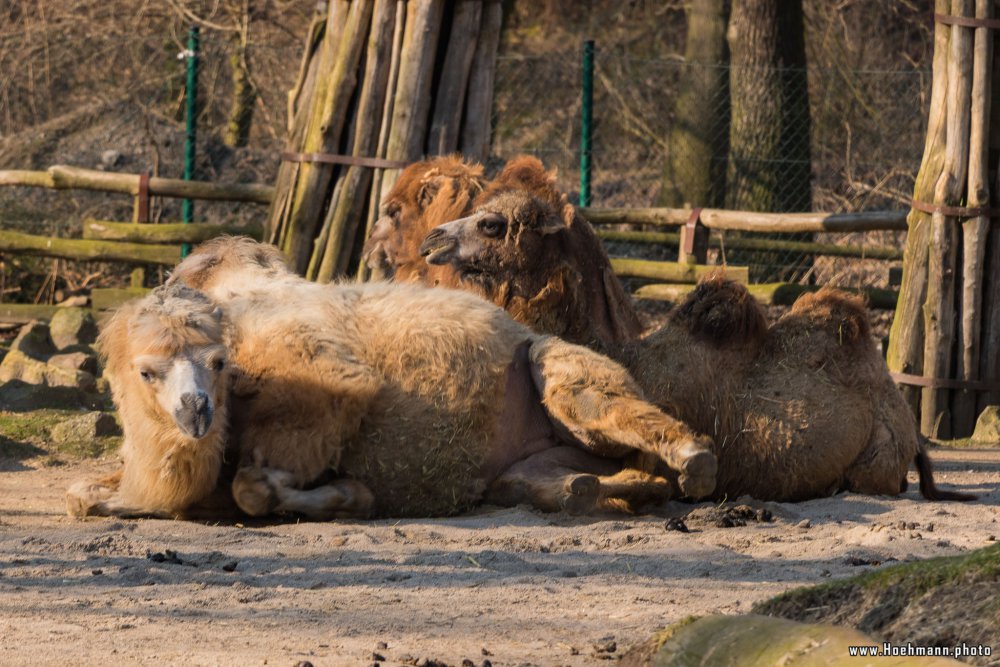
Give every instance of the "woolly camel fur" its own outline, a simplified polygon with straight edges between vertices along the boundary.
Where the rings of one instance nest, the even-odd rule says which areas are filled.
[[[471,210],[473,202],[482,191],[486,183],[482,166],[465,161],[460,155],[436,157],[413,164],[404,169],[382,205],[382,215],[373,226],[363,251],[364,260],[371,270],[373,279],[391,279],[397,282],[410,282],[433,286],[457,286],[457,275],[447,267],[431,267],[423,260],[418,249],[425,236],[436,226],[467,215]]]
[[[209,341],[213,350],[223,341],[229,354],[233,408],[229,440],[239,464],[231,489],[238,508],[254,516],[292,510],[319,519],[343,516],[448,515],[485,499],[500,503],[530,502],[542,509],[583,511],[670,494],[704,497],[714,488],[716,464],[709,441],[646,402],[623,367],[585,348],[527,330],[496,307],[462,291],[382,284],[323,286],[310,283],[288,271],[276,249],[244,239],[221,238],[202,245],[178,266],[170,280],[201,291],[223,307],[223,337]],[[165,367],[177,357],[202,358],[201,335],[176,327],[172,284],[115,319],[129,324],[111,329],[103,339],[109,359],[119,360],[113,380],[125,420],[126,453],[146,450],[139,482],[128,479],[137,466],[127,461],[117,490],[112,483],[74,486],[68,505],[73,514],[127,513],[125,509],[179,515],[213,491],[211,475],[188,479],[188,490],[178,501],[145,491],[144,481],[159,476],[177,447],[193,454],[211,450],[205,468],[217,465],[219,448],[201,441],[224,426],[214,419],[205,434],[171,433],[168,438],[136,440],[148,431],[144,421],[169,422],[158,402],[142,399],[135,384],[148,343],[137,332],[168,340]],[[667,479],[632,470],[619,474],[621,457],[640,451],[662,462]],[[223,414],[220,378],[215,378],[216,414]],[[154,395],[168,384],[158,379],[148,385]],[[145,316],[162,323],[162,330],[146,325]],[[127,314],[140,313],[137,324]]]
[[[897,494],[905,489],[906,470],[916,460],[924,494],[931,498],[968,499],[937,490],[910,411],[905,406],[870,335],[866,311],[861,301],[831,289],[801,297],[789,313],[769,329],[761,308],[743,286],[715,277],[701,284],[662,329],[641,340],[602,348],[628,368],[649,400],[713,440],[720,470],[714,496],[721,498],[749,494],[762,499],[792,501],[829,495],[841,490],[872,494]],[[540,266],[572,262],[573,247],[534,244],[510,240],[526,225],[535,230],[561,226],[563,217],[531,183],[521,187],[488,189],[473,215],[434,228],[422,245],[429,262],[450,264],[459,274],[472,269],[478,283],[542,280],[548,275]],[[652,470],[651,464],[632,461],[633,465]],[[460,286],[479,292],[464,279]],[[618,282],[613,275],[601,274],[607,280]],[[538,165],[529,170],[538,176]]]
[[[538,332],[557,335],[568,341],[600,349],[602,345],[637,339],[642,328],[630,299],[613,274],[608,258],[593,230],[555,185],[555,175],[532,156],[512,158],[492,182],[482,178],[482,168],[447,157],[413,165],[404,170],[385,207],[386,213],[374,230],[368,245],[390,256],[408,258],[392,277],[395,281],[416,280],[428,286],[460,286],[507,310],[517,320]],[[460,264],[448,261],[451,238],[440,231],[442,226],[477,211],[492,211],[495,204],[521,192],[529,192],[541,212],[516,218],[506,224],[482,214],[474,217],[483,249]],[[422,255],[428,256],[425,274],[408,267]],[[393,229],[395,236],[389,237],[384,230]],[[414,187],[427,182],[434,187]],[[442,183],[442,174],[451,177]]]
[[[899,394],[871,337],[866,310],[860,299],[829,288],[800,297],[789,312],[768,328],[763,311],[744,286],[718,277],[704,281],[674,313],[666,325],[642,341],[623,346],[613,355],[629,369],[649,399],[695,429],[712,437],[719,466],[715,498],[749,495],[766,500],[797,501],[848,491],[865,494],[896,495],[906,490],[906,475],[910,463],[916,461],[922,494],[929,499],[970,500],[974,496],[938,490],[912,415]]]

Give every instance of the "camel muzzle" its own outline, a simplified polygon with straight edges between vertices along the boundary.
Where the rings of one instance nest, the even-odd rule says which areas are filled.
[[[450,255],[457,246],[457,239],[447,234],[447,232],[439,227],[431,231],[424,240],[419,249],[420,253],[428,264],[437,265],[447,264],[450,260]]]
[[[175,410],[174,419],[181,431],[190,437],[197,439],[204,437],[211,426],[214,414],[212,403],[208,395],[202,391],[194,393],[189,392],[182,395],[180,399],[181,403],[180,407]]]

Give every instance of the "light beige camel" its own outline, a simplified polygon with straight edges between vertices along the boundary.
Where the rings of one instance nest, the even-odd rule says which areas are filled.
[[[759,306],[742,286],[715,277],[699,286],[663,328],[641,341],[601,348],[629,369],[648,399],[700,432],[713,437],[720,468],[715,497],[749,494],[762,499],[799,500],[829,495],[839,490],[893,495],[903,491],[908,464],[916,460],[926,497],[968,499],[936,489],[912,416],[901,399],[869,334],[866,311],[860,301],[830,289],[800,298],[791,312],[769,329]],[[473,268],[480,283],[544,281],[547,266],[559,265],[572,249],[521,242],[515,229],[560,227],[563,217],[530,187],[487,194],[473,215],[436,227],[423,243],[428,262],[451,265],[459,274]],[[477,293],[478,288],[463,281],[461,286]]]
[[[530,502],[542,509],[584,512],[595,507],[674,493],[697,498],[712,493],[717,465],[708,440],[647,403],[624,368],[587,349],[532,332],[489,303],[460,291],[383,284],[324,286],[309,283],[288,271],[275,248],[243,239],[224,238],[204,244],[178,266],[170,281],[201,290],[223,308],[225,329],[188,314],[208,307],[198,295],[187,308],[175,303],[187,293],[172,285],[119,315],[102,340],[124,419],[127,460],[119,481],[74,486],[68,498],[71,514],[183,513],[212,492],[211,474],[183,479],[185,472],[219,467],[218,421],[188,433],[176,420],[185,415],[159,396],[167,381],[147,383],[140,364],[151,337],[164,350],[173,350],[158,367],[172,367],[175,358],[202,358],[225,342],[232,371],[230,444],[239,463],[231,488],[238,507],[254,516],[291,510],[316,518],[376,515],[447,515],[485,499],[501,503]],[[640,451],[661,462],[670,481],[634,470],[619,474],[621,457]],[[215,396],[214,411],[221,415],[225,370],[218,375],[201,374],[203,394]],[[193,459],[204,453],[207,461],[175,466],[177,449]],[[155,490],[165,483],[180,490],[170,493]]]
[[[104,327],[98,343],[126,435],[121,451],[123,469],[98,483],[79,482],[68,491],[70,513],[126,514],[177,510],[204,499],[215,486],[221,470],[227,435],[226,429],[230,379],[221,310],[203,294],[182,286],[157,290],[148,297],[129,303],[119,309]]]

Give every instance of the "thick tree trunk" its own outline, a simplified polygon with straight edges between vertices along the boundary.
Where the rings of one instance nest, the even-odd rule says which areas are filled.
[[[729,135],[729,74],[725,66],[729,59],[726,35],[730,0],[692,0],[687,10],[687,31],[684,66],[681,71],[673,125],[669,137],[669,151],[660,198],[660,205],[672,207],[685,206],[721,207],[724,202],[726,162]]]
[[[731,66],[730,85],[731,121],[726,193],[727,208],[762,211],[808,211],[811,207],[810,168],[810,131],[803,21],[801,0],[733,0],[728,32]],[[735,261],[752,263],[757,269],[754,279],[790,279],[804,267],[800,265],[774,272],[780,257],[756,254],[750,257],[737,257]]]

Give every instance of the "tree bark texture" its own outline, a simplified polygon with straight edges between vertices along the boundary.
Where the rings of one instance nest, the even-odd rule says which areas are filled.
[[[660,205],[674,207],[685,206],[722,207],[724,203],[726,171],[726,157],[729,139],[729,55],[726,35],[730,0],[692,0],[687,9],[687,30],[684,65],[681,72],[673,126],[668,138],[669,150],[660,199]]]
[[[996,382],[1000,376],[1000,354],[998,350],[1000,319],[1000,261],[1000,240],[995,221],[988,216],[955,216],[938,211],[930,214],[914,209],[910,213],[903,279],[887,357],[890,369],[934,379]],[[994,33],[985,28],[936,24],[932,93],[923,161],[914,188],[914,200],[938,206],[990,207],[995,199],[989,184],[989,146],[1000,146],[1000,129],[991,100],[998,75]],[[931,437],[963,437],[971,434],[979,410],[1000,398],[998,392],[904,387],[904,394],[918,413],[922,432]],[[991,0],[936,0],[935,12],[953,16],[989,18],[995,13]]]
[[[326,14],[312,23],[296,83],[289,95],[290,132],[287,153],[320,153],[411,162],[428,155],[453,152],[468,144],[482,153],[472,157],[483,158],[488,149],[493,74],[502,12],[499,0],[331,0]],[[391,188],[400,169],[286,160],[280,167],[268,223],[268,239],[282,248],[295,270],[323,282],[357,269],[364,276],[364,267],[357,266],[360,245],[377,214],[379,201]],[[478,114],[471,122],[468,113]]]
[[[801,0],[734,0],[727,35],[731,60],[730,81],[731,124],[726,189],[726,208],[761,211],[807,211],[811,209],[810,160],[810,129],[802,5]],[[796,266],[773,268],[788,263],[779,256],[755,254],[749,257],[742,255],[729,259],[759,266],[755,280],[792,279],[808,267],[808,258],[799,258]]]

